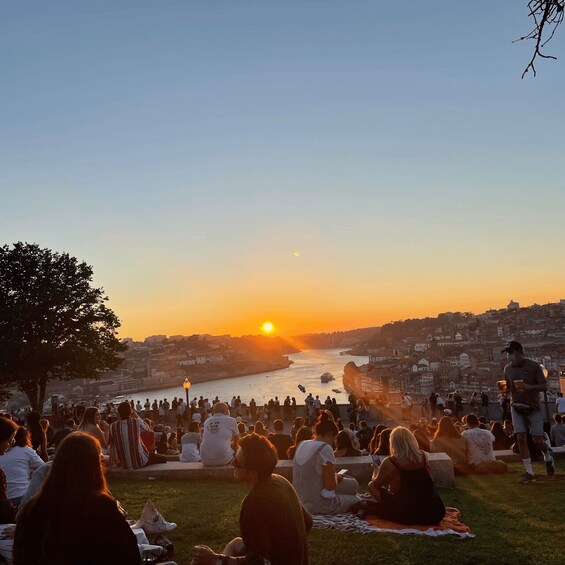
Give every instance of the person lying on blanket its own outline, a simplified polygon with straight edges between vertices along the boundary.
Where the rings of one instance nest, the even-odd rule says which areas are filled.
[[[369,503],[362,513],[366,515],[373,515],[402,524],[415,525],[436,525],[445,517],[445,506],[436,491],[429,470],[426,454],[420,450],[417,441],[411,432],[406,427],[397,427],[392,432],[390,438],[390,449],[391,455],[384,460],[378,469],[378,473],[368,485],[369,490],[377,503]]]

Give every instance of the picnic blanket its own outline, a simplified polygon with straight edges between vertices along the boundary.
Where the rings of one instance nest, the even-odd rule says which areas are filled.
[[[313,527],[321,529],[336,529],[342,531],[348,531],[365,534],[379,532],[402,534],[411,534],[437,537],[447,535],[454,535],[462,539],[476,537],[469,528],[460,522],[461,513],[455,508],[447,507],[445,517],[438,526],[405,525],[392,522],[376,517],[369,517],[362,519],[352,514],[326,515],[313,515]]]

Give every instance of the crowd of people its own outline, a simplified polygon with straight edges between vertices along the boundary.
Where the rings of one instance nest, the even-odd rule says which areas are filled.
[[[446,510],[434,487],[429,465],[429,453],[448,453],[456,474],[506,473],[507,465],[496,458],[495,450],[514,449],[521,456],[526,473],[518,482],[525,484],[536,480],[531,461],[542,457],[548,478],[555,473],[551,447],[565,445],[564,402],[557,406],[552,428],[542,419],[538,393],[547,385],[538,365],[524,358],[520,343],[511,341],[505,349],[509,358],[501,388],[511,398],[510,419],[489,421],[488,409],[481,412],[481,397],[466,416],[458,416],[458,398],[440,413],[430,410],[430,417],[411,421],[411,397],[403,395],[401,420],[410,420],[404,425],[385,425],[372,421],[366,403],[351,396],[344,423],[338,406],[328,397],[325,402],[309,394],[304,416],[296,415],[296,404],[289,397],[280,404],[276,398],[262,410],[252,410],[234,396],[230,402],[194,400],[187,405],[178,399],[157,406],[157,423],[149,418],[146,408],[127,401],[105,408],[78,406],[58,414],[59,424],[53,425],[38,412],[30,411],[24,423],[0,416],[0,524],[0,554],[17,565],[37,563],[140,563],[141,547],[118,502],[110,495],[105,478],[106,469],[113,466],[131,469],[167,462],[167,455],[178,454],[180,462],[200,462],[205,466],[234,465],[234,478],[248,484],[250,490],[242,504],[240,519],[241,536],[228,543],[220,555],[206,546],[196,547],[193,564],[220,563],[308,563],[307,534],[312,525],[312,516],[351,512],[361,516],[371,514],[403,524],[439,524]],[[369,497],[359,497],[359,485],[353,477],[335,470],[338,458],[371,455],[372,478],[368,485]],[[292,484],[274,473],[278,460],[293,460]],[[149,415],[156,408],[150,402]],[[153,519],[165,520],[154,513]]]

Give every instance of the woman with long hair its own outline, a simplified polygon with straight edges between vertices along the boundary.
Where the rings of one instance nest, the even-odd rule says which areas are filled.
[[[375,427],[375,428],[369,444],[369,453],[374,454],[378,446],[379,441],[379,437],[382,432],[382,431],[386,429],[386,425],[380,424]]]
[[[31,447],[31,442],[29,438],[29,433],[25,427],[19,427],[14,437],[13,444],[4,454],[0,456],[0,465],[6,475],[7,487],[7,496],[15,506],[19,506],[21,500],[26,493],[30,482],[31,473],[44,464],[44,462]]]
[[[495,439],[493,446],[493,450],[503,450],[510,449],[512,444],[510,438],[506,434],[501,423],[499,422],[493,421],[490,430],[493,435]]]
[[[262,421],[257,421],[255,424],[254,428],[254,432],[259,435],[266,437],[267,437],[268,434]]]
[[[48,462],[47,443],[47,439],[46,434],[43,428],[40,424],[41,416],[38,411],[32,410],[27,416],[27,422],[32,444],[32,448],[37,452],[44,462]]]
[[[467,444],[464,438],[460,435],[451,418],[444,416],[439,421],[438,426],[431,444],[431,453],[446,453],[452,460],[454,465],[454,469],[457,474],[464,471],[467,464]]]
[[[99,409],[95,407],[87,407],[85,410],[78,428],[79,431],[89,434],[98,440],[102,448],[107,448],[108,442],[109,427],[106,423],[101,421]]]
[[[306,509],[313,513],[320,514],[336,514],[346,512],[361,500],[356,495],[359,485],[354,478],[335,474],[335,467],[336,462],[333,447],[338,433],[338,429],[330,412],[326,410],[321,410],[314,430],[315,438],[311,440],[305,440],[300,443],[295,451],[293,474],[293,484]]]
[[[298,430],[299,430],[303,427],[304,419],[299,416],[294,419],[292,426],[290,430],[290,434],[293,441],[295,440]]]
[[[429,439],[425,432],[421,428],[416,428],[412,432],[418,443],[419,447],[421,450],[429,453],[431,448]]]
[[[288,448],[287,455],[288,459],[294,459],[295,453],[298,446],[302,441],[308,440],[312,439],[312,431],[310,427],[302,426],[297,432],[295,436],[295,444]]]
[[[374,452],[375,455],[386,456],[390,456],[390,436],[393,430],[389,428],[385,428],[378,437],[378,441],[377,446]]]
[[[78,431],[67,436],[59,446],[51,470],[38,494],[22,507],[16,527],[14,543],[14,565],[29,565],[41,563],[51,563],[59,565],[73,565],[79,563],[86,563],[94,565],[139,565],[140,557],[135,535],[119,510],[117,502],[108,491],[100,460],[100,445],[92,436]]]
[[[427,525],[438,524],[445,515],[445,507],[436,491],[429,471],[426,453],[420,450],[416,438],[406,427],[397,427],[392,432],[390,438],[390,447],[391,455],[381,463],[377,477],[369,483],[369,490],[378,502],[371,506],[371,514],[402,524]]]
[[[6,476],[0,466],[0,524],[14,523],[17,509],[7,497]],[[3,455],[10,448],[13,443],[18,427],[16,423],[4,417],[0,417],[0,455]]]
[[[336,440],[334,454],[337,457],[346,457],[361,456],[362,452],[354,447],[351,440],[350,434],[346,430],[341,430],[336,437]]]

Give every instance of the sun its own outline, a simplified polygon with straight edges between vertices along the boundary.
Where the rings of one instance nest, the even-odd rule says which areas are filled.
[[[267,321],[262,324],[261,328],[264,333],[268,334],[272,333],[275,329],[274,324],[269,321]]]

